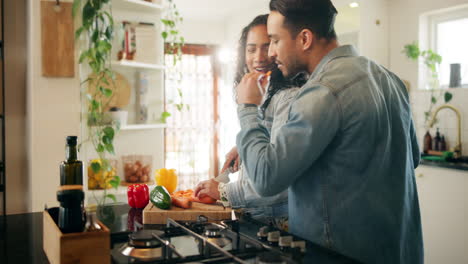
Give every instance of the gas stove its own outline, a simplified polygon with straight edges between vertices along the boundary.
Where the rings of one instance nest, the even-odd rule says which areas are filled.
[[[296,239],[290,235],[275,229],[271,226],[264,226],[259,229],[256,237],[249,236],[240,230],[239,220],[227,220],[219,222],[209,222],[206,217],[200,216],[197,222],[177,222],[169,218],[165,227],[157,229],[143,229],[130,234],[126,243],[115,244],[111,252],[113,263],[266,263],[282,263],[287,264],[300,263],[305,251],[305,241]]]

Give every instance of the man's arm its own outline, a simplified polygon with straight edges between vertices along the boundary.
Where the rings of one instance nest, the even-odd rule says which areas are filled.
[[[276,139],[271,144],[268,132],[260,125],[256,115],[257,111],[255,107],[240,108],[238,113],[241,125],[241,130],[237,137],[237,144],[239,153],[249,176],[257,192],[264,197],[274,195],[286,189],[317,160],[335,136],[338,130],[341,117],[341,111],[336,97],[324,86],[317,85],[312,87],[302,88],[297,97],[292,103],[288,122],[279,129]]]

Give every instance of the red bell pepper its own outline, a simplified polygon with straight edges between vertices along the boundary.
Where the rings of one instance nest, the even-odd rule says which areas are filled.
[[[128,185],[127,192],[128,200],[128,204],[133,208],[144,208],[149,202],[149,189],[147,185],[145,184],[134,184],[129,186]]]

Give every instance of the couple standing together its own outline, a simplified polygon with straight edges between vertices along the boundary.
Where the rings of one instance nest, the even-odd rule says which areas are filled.
[[[339,46],[334,29],[334,23],[337,12],[330,0],[270,0],[270,15],[258,16],[244,29],[240,40],[236,84],[238,111],[241,129],[237,137],[237,147],[229,153],[223,171],[233,162],[235,171],[242,159],[241,172],[238,182],[220,183],[213,179],[199,183],[195,191],[196,196],[208,195],[229,204],[234,208],[243,208],[261,220],[268,218],[279,220],[288,219],[289,232],[364,263],[424,263],[420,213],[414,173],[419,161],[419,151],[406,87],[395,74],[365,57],[359,56],[353,46]],[[272,72],[266,93],[261,92],[257,83],[268,70]]]

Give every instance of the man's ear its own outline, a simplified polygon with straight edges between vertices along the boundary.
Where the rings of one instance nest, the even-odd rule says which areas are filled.
[[[314,34],[308,29],[303,29],[303,30],[299,32],[296,38],[296,40],[300,43],[298,43],[303,51],[305,51],[311,49],[313,42],[314,38]]]

